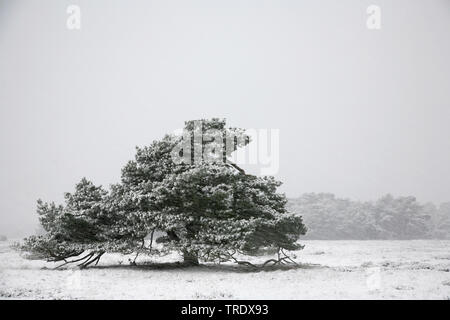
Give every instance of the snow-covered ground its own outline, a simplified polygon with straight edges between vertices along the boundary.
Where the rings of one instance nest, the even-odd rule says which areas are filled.
[[[82,270],[75,268],[60,270],[51,270],[57,265],[40,261],[26,260],[9,247],[10,242],[0,242],[0,299],[208,299],[450,299],[450,241],[424,240],[415,241],[304,241],[305,249],[296,253],[297,261],[301,263],[301,267],[287,270],[273,270],[250,272],[240,266],[230,265],[208,265],[181,269],[174,264],[131,267],[128,262],[129,257],[117,255],[105,255],[98,266]],[[177,257],[166,257],[166,261],[175,261]],[[144,258],[137,261],[142,263],[149,262]]]

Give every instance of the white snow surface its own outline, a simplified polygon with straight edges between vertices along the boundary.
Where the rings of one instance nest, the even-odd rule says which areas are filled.
[[[218,265],[206,264],[196,267],[188,267],[180,268],[175,262],[180,258],[175,255],[163,258],[151,257],[138,257],[138,267],[131,266],[128,261],[133,256],[124,256],[117,254],[106,254],[97,266],[81,270],[76,267],[54,270],[58,264],[26,259],[19,253],[10,248],[12,241],[0,242],[0,299],[446,299],[450,299],[450,241],[428,240],[402,241],[310,241],[300,241],[306,245],[304,250],[295,252],[296,260],[301,266],[289,269],[271,269],[251,272],[247,268],[230,263]],[[248,260],[254,262],[260,262],[271,257],[259,257]]]

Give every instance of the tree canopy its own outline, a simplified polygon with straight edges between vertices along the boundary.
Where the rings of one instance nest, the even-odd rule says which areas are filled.
[[[286,195],[276,192],[281,183],[270,177],[259,177],[248,174],[229,159],[231,153],[251,142],[243,129],[226,127],[225,119],[186,121],[183,135],[167,135],[145,147],[136,149],[136,157],[124,166],[120,183],[112,185],[108,191],[84,178],[75,186],[75,193],[65,193],[65,205],[59,205],[39,200],[37,209],[45,234],[27,238],[22,246],[23,250],[30,251],[49,261],[80,262],[81,267],[96,263],[105,252],[160,254],[176,251],[183,255],[185,263],[196,264],[200,261],[212,261],[216,262],[233,261],[240,262],[235,255],[255,255],[262,249],[278,253],[278,260],[272,260],[275,264],[290,261],[284,250],[302,249],[296,240],[307,231],[301,217],[286,210]],[[154,247],[155,243],[161,244],[159,248]]]

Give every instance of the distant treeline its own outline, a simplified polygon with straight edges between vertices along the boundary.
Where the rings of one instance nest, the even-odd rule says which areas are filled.
[[[294,199],[289,199],[288,207],[292,211],[302,216],[308,229],[305,239],[352,239],[356,240],[381,239],[397,239],[401,240],[412,239],[450,239],[450,202],[437,206],[431,203],[420,204],[414,197],[394,197],[389,194],[375,201],[369,202],[362,202],[336,198],[333,194],[325,193],[308,193]]]

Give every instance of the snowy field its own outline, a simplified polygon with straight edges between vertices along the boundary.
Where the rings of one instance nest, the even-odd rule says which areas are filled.
[[[415,241],[304,241],[305,249],[296,253],[296,260],[301,263],[300,267],[284,270],[279,269],[254,272],[240,266],[230,265],[206,265],[197,267],[181,268],[175,263],[153,264],[151,259],[138,258],[138,263],[145,264],[137,267],[129,265],[127,256],[113,255],[104,256],[98,266],[82,270],[71,268],[63,270],[51,270],[57,265],[40,261],[27,260],[9,248],[10,242],[0,242],[0,299],[218,299],[450,299],[450,241],[424,240]],[[177,257],[167,257],[166,262],[176,261]]]

